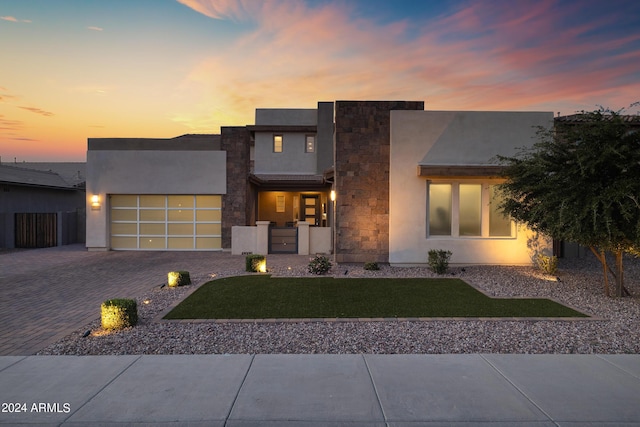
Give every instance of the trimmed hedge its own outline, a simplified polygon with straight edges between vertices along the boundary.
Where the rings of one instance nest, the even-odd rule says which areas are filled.
[[[168,273],[168,287],[174,287],[186,285],[191,285],[190,275],[188,271],[173,271]]]
[[[103,329],[121,329],[137,325],[138,320],[137,305],[135,300],[131,299],[110,299],[102,303],[101,308],[101,321]]]
[[[259,267],[261,263],[265,262],[266,258],[264,255],[256,254],[250,254],[246,256],[245,266],[247,272],[259,272]]]

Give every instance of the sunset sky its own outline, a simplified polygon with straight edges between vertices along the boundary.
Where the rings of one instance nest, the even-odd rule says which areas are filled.
[[[426,110],[503,110],[546,111],[567,114],[603,106],[618,109],[640,100],[640,0],[489,0],[483,1],[375,0],[0,0],[0,155],[2,161],[85,161],[87,137],[172,137],[188,133],[218,133],[220,126],[253,124],[255,108],[315,108],[318,101],[351,100],[424,100]]]

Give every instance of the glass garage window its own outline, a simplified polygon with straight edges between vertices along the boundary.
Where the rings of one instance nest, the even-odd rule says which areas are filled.
[[[221,250],[221,195],[110,195],[111,231],[111,249],[132,250]]]

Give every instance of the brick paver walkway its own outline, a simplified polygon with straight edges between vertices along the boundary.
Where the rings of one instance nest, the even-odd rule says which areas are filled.
[[[244,269],[244,257],[218,252],[87,252],[83,245],[71,245],[62,247],[4,253],[0,254],[0,355],[31,355],[77,329],[100,317],[100,305],[104,300],[112,298],[132,298],[166,282],[168,271],[187,270],[194,277],[205,277],[209,274]],[[269,256],[270,266],[308,264],[309,257],[294,255]]]

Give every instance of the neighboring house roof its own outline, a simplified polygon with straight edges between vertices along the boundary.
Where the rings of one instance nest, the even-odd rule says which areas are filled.
[[[86,178],[86,162],[23,162],[21,163],[3,163],[2,166],[7,166],[51,172],[58,174],[66,183],[76,187],[84,185]]]
[[[43,171],[12,166],[0,165],[0,182],[10,184],[26,186],[44,187],[68,190],[72,190],[78,188],[67,182],[59,175],[53,172]]]

